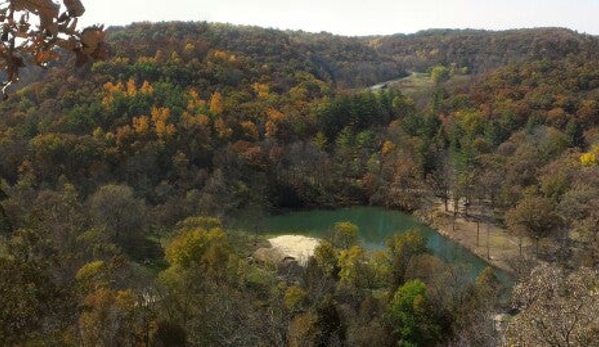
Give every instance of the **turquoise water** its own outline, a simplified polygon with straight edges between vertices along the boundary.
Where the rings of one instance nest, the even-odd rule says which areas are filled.
[[[470,268],[473,276],[477,276],[489,265],[467,249],[417,221],[410,215],[396,211],[373,207],[350,207],[331,210],[317,210],[292,212],[268,217],[263,221],[263,228],[267,233],[276,235],[295,234],[323,238],[328,236],[333,225],[339,221],[348,221],[359,226],[359,238],[366,247],[372,249],[384,249],[386,239],[398,232],[404,232],[415,229],[422,233],[428,240],[428,246],[436,256],[448,263],[464,265]],[[504,284],[510,282],[508,275],[500,271],[496,270],[497,275]]]

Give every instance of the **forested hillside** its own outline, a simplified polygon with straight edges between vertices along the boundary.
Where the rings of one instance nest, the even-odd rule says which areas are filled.
[[[598,48],[596,38],[589,35],[580,34],[570,30],[559,28],[540,28],[536,29],[524,29],[494,32],[481,30],[443,30],[439,29],[423,31],[408,35],[401,34],[382,37],[370,38],[365,41],[379,53],[392,57],[406,69],[424,71],[434,65],[439,65],[465,67],[475,73],[486,72],[510,64],[543,59],[561,59],[568,56],[584,56],[591,57],[595,56]]]
[[[562,29],[517,30],[502,32],[437,30],[408,35],[358,38],[206,23],[141,23],[106,31],[111,57],[75,68],[69,55],[41,70],[26,70],[22,82],[0,106],[0,309],[0,345],[209,346],[468,346],[493,346],[506,337],[514,345],[560,345],[565,339],[575,346],[595,345],[599,339],[597,328],[599,244],[597,233],[599,197],[599,39]],[[439,204],[463,216],[499,225],[531,243],[512,264],[517,285],[512,303],[498,300],[501,287],[490,268],[474,280],[462,268],[451,266],[432,256],[418,232],[392,237],[384,251],[370,252],[358,243],[354,225],[339,222],[306,266],[263,264],[250,255],[265,242],[260,235],[232,228],[240,222],[289,209],[374,205],[427,215]],[[371,85],[408,76],[413,72],[428,73],[424,106],[392,85],[372,91]],[[509,311],[515,315],[504,332],[495,330],[492,315]]]

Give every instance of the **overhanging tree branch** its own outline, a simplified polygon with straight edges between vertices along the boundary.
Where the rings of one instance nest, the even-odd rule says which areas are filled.
[[[107,48],[104,42],[105,33],[102,26],[93,26],[80,30],[76,29],[78,18],[86,11],[80,0],[63,0],[56,3],[51,0],[7,0],[0,3],[0,70],[5,71],[5,80],[0,82],[5,99],[7,98],[6,89],[12,84],[18,81],[20,69],[28,65],[45,66],[59,57],[60,49],[76,53],[76,65],[81,66],[91,59],[105,59],[107,55]]]

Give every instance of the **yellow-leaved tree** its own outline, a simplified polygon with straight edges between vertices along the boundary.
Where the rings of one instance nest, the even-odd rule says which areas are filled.
[[[222,94],[218,92],[214,92],[211,97],[209,108],[210,106],[210,111],[215,114],[218,115],[222,113],[224,109],[224,100]]]
[[[192,268],[201,269],[205,275],[215,274],[219,272],[228,259],[229,248],[225,233],[218,219],[207,217],[189,217],[177,225],[177,234],[165,250],[165,257],[170,265],[169,269],[163,272],[161,276],[168,283],[178,277],[187,270]]]
[[[169,122],[171,114],[170,109],[166,108],[161,108],[153,107],[151,113],[152,120],[154,124],[155,131],[158,138],[163,139],[170,137],[176,133],[176,129],[174,125]]]
[[[599,155],[599,145],[595,144],[591,148],[589,152],[583,153],[580,157],[580,159],[581,165],[588,167],[597,165],[597,158]]]

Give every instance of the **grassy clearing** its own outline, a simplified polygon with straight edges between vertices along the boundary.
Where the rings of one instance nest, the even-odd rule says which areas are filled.
[[[435,88],[435,85],[428,73],[413,72],[410,76],[389,83],[389,86],[400,90],[405,95],[413,99],[419,107],[424,107],[429,103],[432,93]],[[450,89],[454,87],[468,83],[472,77],[468,75],[456,75],[451,77],[448,81],[444,82],[445,87]]]
[[[407,77],[392,83],[391,84],[392,87],[399,88],[405,95],[410,96],[414,94],[425,92],[430,92],[434,85],[428,73],[413,73]]]

